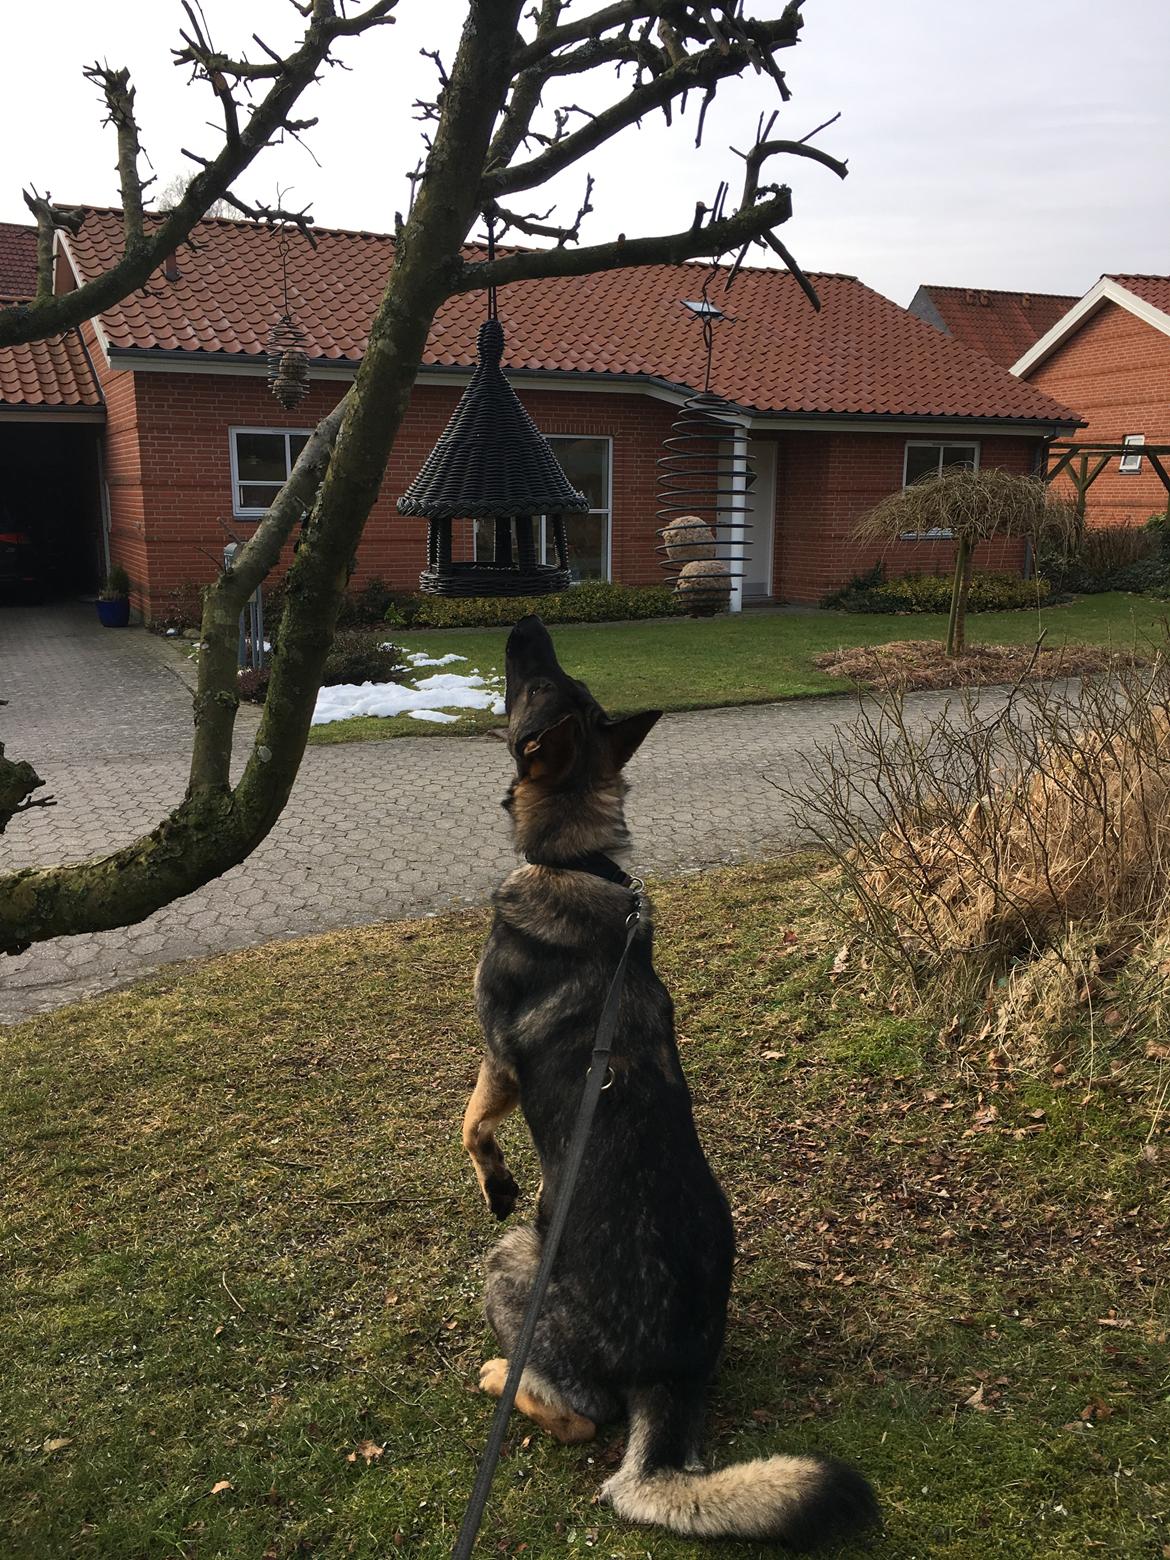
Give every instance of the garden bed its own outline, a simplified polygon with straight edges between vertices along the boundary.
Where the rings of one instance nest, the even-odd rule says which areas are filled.
[[[832,677],[846,679],[867,690],[880,691],[896,687],[911,691],[1011,684],[1023,678],[1045,679],[1082,676],[1118,667],[1144,664],[1146,657],[1136,652],[1117,652],[1102,646],[1069,644],[1050,650],[1024,644],[1012,645],[981,644],[970,646],[962,655],[948,658],[943,643],[937,640],[900,640],[878,645],[863,645],[840,649],[816,656],[813,664]]]

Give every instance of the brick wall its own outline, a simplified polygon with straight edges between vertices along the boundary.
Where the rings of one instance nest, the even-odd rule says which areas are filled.
[[[1029,382],[1079,412],[1088,424],[1072,436],[1077,442],[1120,443],[1126,434],[1143,433],[1149,444],[1170,444],[1170,338],[1116,304],[1109,301],[1028,377]],[[1097,527],[1146,521],[1152,513],[1166,510],[1167,493],[1145,460],[1138,475],[1122,475],[1114,458],[1088,491],[1086,520]],[[1072,486],[1057,478],[1062,491],[1072,492]]]
[[[91,358],[97,368],[106,405],[106,420],[103,441],[103,472],[109,503],[109,544],[110,564],[123,566],[131,581],[131,599],[134,609],[148,614],[151,597],[151,572],[153,561],[148,545],[138,424],[139,414],[135,375],[126,371],[111,373],[106,366],[101,349],[88,322],[82,329]]]
[[[906,438],[896,433],[789,432],[779,435],[773,593],[779,600],[813,604],[842,582],[884,560],[888,576],[947,573],[953,568],[954,546],[947,541],[859,545],[850,535],[862,513],[902,484]],[[1038,441],[1027,437],[975,436],[980,444],[980,464],[1023,474],[1032,470]],[[976,568],[1018,573],[1023,563],[1024,543],[1011,540],[980,545],[976,552]]]
[[[261,377],[156,372],[104,377],[109,404],[107,468],[113,520],[111,546],[134,580],[136,604],[155,617],[213,575],[210,555],[218,557],[226,540],[224,523],[245,536],[254,522],[234,517],[229,448],[230,427],[311,429],[345,389],[342,383],[318,381],[301,407],[291,414],[278,407]],[[616,516],[612,550],[613,577],[627,583],[654,583],[662,577],[655,557],[656,463],[674,411],[668,404],[640,395],[526,391],[522,401],[545,433],[607,436],[613,440],[613,496]],[[402,590],[414,588],[425,561],[426,523],[400,517],[394,506],[440,435],[461,393],[457,386],[416,386],[359,550],[353,586],[377,577]]]
[[[229,446],[230,427],[309,429],[344,391],[340,381],[317,381],[300,409],[286,414],[273,399],[262,377],[168,372],[104,373],[103,386],[107,398],[106,469],[111,511],[111,555],[131,575],[134,603],[148,618],[166,615],[210,579],[227,537],[225,526],[246,535],[254,521],[234,517]],[[790,433],[779,436],[773,590],[781,599],[810,602],[875,560],[882,549],[861,550],[849,538],[859,513],[902,483],[904,438],[897,434]],[[545,433],[610,437],[613,455],[612,578],[627,584],[652,584],[664,579],[656,554],[657,464],[676,409],[645,394],[524,390],[525,406]],[[459,398],[459,386],[416,386],[360,546],[353,586],[378,578],[399,589],[413,589],[425,560],[425,522],[399,517],[394,505],[433,446]],[[932,572],[950,568],[954,550],[944,542],[887,548],[889,573]],[[983,462],[1022,471],[1030,469],[1034,440],[1001,438],[982,440]],[[1022,561],[1022,546],[1008,543],[980,551],[979,566],[1016,569]]]

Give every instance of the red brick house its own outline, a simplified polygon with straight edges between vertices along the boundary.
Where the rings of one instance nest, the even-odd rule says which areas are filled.
[[[1170,446],[1170,276],[1105,275],[1017,358],[1012,371],[1028,384],[1079,410],[1087,425],[1076,433],[1077,443],[1134,445],[1134,454],[1112,459],[1087,491],[1086,516],[1091,525],[1114,525],[1139,522],[1167,509],[1167,492],[1140,452],[1141,444]]]
[[[282,305],[277,235],[246,221],[208,220],[199,225],[196,249],[181,251],[141,292],[86,324],[79,336],[92,375],[77,404],[101,406],[105,544],[132,577],[135,604],[148,617],[164,614],[175,595],[208,578],[229,529],[244,535],[278,488],[305,435],[352,378],[393,256],[393,240],[379,234],[320,229],[316,250],[297,240],[288,265],[292,310],[308,337],[313,383],[309,398],[291,415],[274,402],[265,383],[264,335]],[[786,271],[745,268],[727,295],[718,280],[711,293],[731,317],[717,327],[712,387],[741,409],[755,469],[753,537],[742,597],[812,602],[878,557],[849,540],[857,515],[904,482],[951,461],[991,464],[1022,473],[1035,469],[1045,441],[1074,430],[1079,418],[1060,403],[846,275],[815,277],[823,308],[816,314]],[[638,585],[662,579],[655,551],[656,462],[678,406],[704,379],[699,322],[682,304],[699,296],[707,266],[625,269],[591,277],[517,284],[499,293],[509,377],[573,479],[591,498],[591,512],[569,523],[578,572]],[[425,524],[398,516],[394,505],[445,425],[470,371],[484,300],[472,294],[450,300],[434,323],[417,386],[360,549],[355,586],[374,577],[410,589],[425,561]],[[65,290],[99,272],[119,250],[120,213],[91,208],[78,234],[58,240],[57,287]],[[949,569],[953,550],[945,538],[922,538],[886,550],[891,573]],[[1016,567],[1023,556],[1015,543],[984,550],[982,566]]]
[[[1031,345],[1041,337],[1078,301],[1075,296],[1014,292],[922,284],[911,301],[909,311],[962,344],[983,353],[1009,370]]]

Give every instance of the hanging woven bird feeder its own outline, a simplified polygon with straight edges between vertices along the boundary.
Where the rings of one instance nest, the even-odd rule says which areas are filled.
[[[751,547],[750,491],[756,477],[748,457],[748,441],[742,411],[710,390],[714,321],[728,317],[707,299],[705,284],[702,301],[685,305],[701,318],[706,352],[705,389],[685,400],[664,443],[664,454],[658,459],[658,548],[662,568],[674,576],[674,591],[691,617],[710,616],[729,609],[737,583],[742,581]]]
[[[268,382],[271,393],[288,412],[295,409],[308,394],[310,386],[309,358],[305,347],[306,337],[304,332],[294,321],[289,300],[288,271],[289,242],[286,229],[281,228],[280,233],[283,297],[283,312],[267,333],[266,350],[268,365]]]
[[[494,289],[489,291],[489,316],[479,329],[477,367],[450,421],[420,471],[396,506],[401,514],[429,520],[427,566],[420,576],[420,590],[427,594],[464,597],[501,597],[551,594],[566,590],[572,584],[565,515],[589,510],[589,500],[571,485],[547,442],[525,410],[501,369],[505,334],[495,313]],[[471,558],[456,558],[454,524],[465,521],[463,540]],[[541,557],[541,517],[545,558]],[[494,252],[489,228],[489,259]]]

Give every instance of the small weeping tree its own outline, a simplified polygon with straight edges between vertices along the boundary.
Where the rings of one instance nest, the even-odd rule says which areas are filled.
[[[958,658],[966,649],[966,618],[976,544],[995,538],[1024,537],[1036,547],[1041,540],[1074,535],[1078,521],[1074,504],[1053,492],[1039,476],[1016,475],[994,468],[978,470],[958,466],[943,469],[940,474],[927,476],[886,497],[863,517],[853,532],[858,541],[892,543],[908,538],[949,532],[955,543],[955,562],[946,644],[947,657]]]

